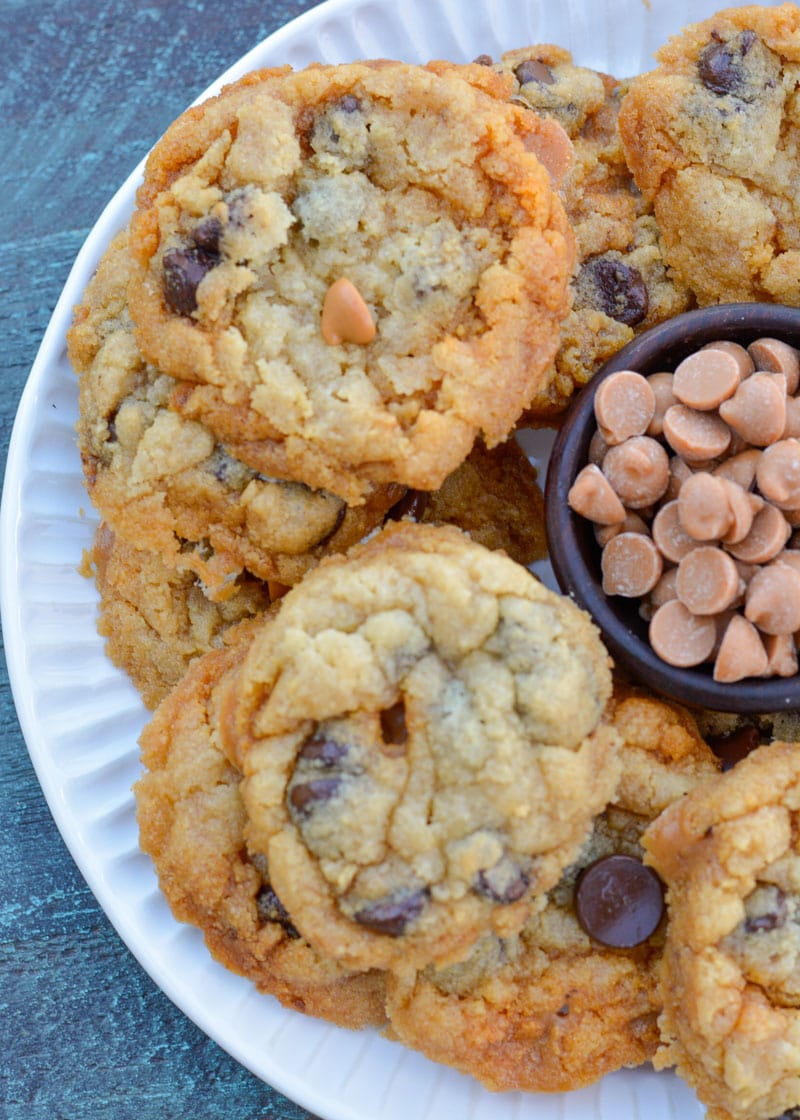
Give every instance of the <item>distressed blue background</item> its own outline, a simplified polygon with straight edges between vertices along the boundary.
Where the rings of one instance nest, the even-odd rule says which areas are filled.
[[[314,4],[273,0],[69,0],[0,0],[0,464],[4,467],[16,406],[41,338],[75,255],[107,201],[174,117],[232,63],[272,31]],[[0,663],[0,1120],[217,1120],[304,1120],[310,1115],[254,1078],[192,1025],[149,980],[106,920],[63,845],[35,778],[15,715],[4,659]]]

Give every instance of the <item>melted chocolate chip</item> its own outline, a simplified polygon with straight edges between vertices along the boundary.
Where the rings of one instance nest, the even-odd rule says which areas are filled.
[[[342,781],[339,777],[325,777],[323,778],[316,778],[294,784],[291,788],[289,794],[290,805],[297,813],[308,815],[318,806],[327,802],[335,795]]]
[[[577,881],[575,892],[575,906],[577,918],[585,932],[605,946],[618,948],[631,948],[644,942],[658,927],[664,911],[663,886],[657,874],[636,858],[624,855],[611,855],[598,860],[584,869]]]
[[[476,892],[501,904],[510,904],[517,901],[524,896],[528,889],[530,880],[528,876],[511,857],[504,856],[493,867],[481,870],[477,876],[474,888]]]
[[[408,735],[405,713],[405,703],[400,700],[389,708],[381,711],[380,716],[381,731],[384,743],[392,745],[401,745],[406,742]]]
[[[726,42],[716,33],[712,33],[712,40],[704,49],[698,58],[698,73],[703,85],[713,93],[720,95],[741,93],[748,85],[748,76],[743,65],[744,60],[757,39],[756,33],[751,30],[744,30]]]
[[[800,1105],[798,1105],[789,1109],[777,1117],[773,1118],[773,1120],[800,1120]]]
[[[317,734],[306,740],[298,753],[300,759],[315,761],[327,767],[334,766],[347,755],[349,748],[347,744],[343,744],[325,736]]]
[[[649,306],[649,298],[646,285],[639,270],[615,258],[609,257],[593,257],[583,264],[582,273],[590,279],[600,309],[610,317],[630,327],[638,325],[646,317]]]
[[[265,884],[259,892],[256,898],[257,911],[260,920],[264,923],[270,922],[279,924],[291,939],[297,939],[300,935],[291,920],[288,913],[270,884]]]
[[[341,110],[349,114],[359,111],[361,107],[361,104],[358,98],[350,94],[348,94],[343,96],[339,103]]]
[[[522,62],[516,67],[514,73],[521,86],[533,81],[546,85],[551,85],[555,83],[555,78],[549,67],[539,60],[535,59],[527,59]]]
[[[424,910],[428,900],[428,891],[421,889],[375,901],[363,907],[354,914],[355,920],[372,931],[394,937],[402,936]]]
[[[429,496],[428,492],[412,489],[408,489],[405,494],[388,512],[386,516],[387,520],[400,520],[405,517],[417,522],[422,520],[429,501]]]
[[[219,256],[198,247],[183,249],[173,249],[165,253],[163,259],[164,287],[164,297],[170,309],[179,315],[190,315],[197,307],[197,288],[202,280],[219,262]]]
[[[749,914],[744,921],[744,931],[748,934],[763,932],[769,932],[783,927],[788,917],[788,906],[784,892],[776,887],[769,889],[770,905],[768,909],[760,913]]]
[[[208,217],[200,222],[192,231],[191,240],[196,247],[213,254],[219,253],[220,241],[223,227],[221,221],[215,217]]]
[[[487,54],[483,53],[475,57],[476,58],[472,61],[476,64],[487,66],[493,66],[493,60],[491,56]]]
[[[746,725],[726,734],[709,738],[708,742],[715,755],[722,761],[722,771],[730,770],[737,763],[758,747],[760,741],[758,729],[753,725]]]

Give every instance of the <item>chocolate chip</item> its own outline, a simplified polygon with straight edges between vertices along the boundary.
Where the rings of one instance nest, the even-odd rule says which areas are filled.
[[[647,315],[649,304],[647,287],[639,270],[616,258],[597,256],[585,262],[581,271],[581,279],[589,281],[596,301],[601,311],[617,321],[631,327],[638,325]]]
[[[748,724],[726,734],[709,738],[708,742],[715,755],[721,760],[723,772],[732,769],[735,764],[743,759],[759,746],[759,733],[757,727]]]
[[[744,931],[748,934],[771,931],[782,928],[785,924],[788,916],[788,907],[785,894],[780,888],[765,886],[758,894],[758,908],[760,912],[748,914],[744,922]],[[766,903],[768,908],[760,909]]]
[[[215,254],[219,252],[221,235],[223,227],[221,221],[215,217],[209,217],[199,222],[192,232],[191,239],[194,245],[210,253]]]
[[[173,249],[165,253],[163,258],[164,288],[165,299],[171,310],[178,314],[189,315],[197,308],[197,289],[201,281],[219,262],[219,256],[198,247],[183,249]]]
[[[534,81],[540,84],[551,85],[555,83],[555,78],[549,67],[539,60],[535,59],[527,59],[522,62],[516,67],[514,72],[517,79],[521,85]]]
[[[493,66],[493,60],[491,56],[487,54],[483,53],[475,57],[476,58],[472,61],[476,64],[487,66]]]
[[[289,915],[271,885],[265,884],[259,892],[256,898],[256,904],[259,919],[264,923],[269,922],[279,924],[291,939],[296,939],[301,936],[293,924]]]
[[[585,932],[605,946],[618,948],[631,948],[644,942],[658,927],[664,911],[663,886],[656,873],[634,857],[623,855],[611,855],[598,860],[583,870],[577,881],[575,893],[575,907],[578,920]]]
[[[339,103],[341,110],[349,114],[359,111],[361,107],[359,99],[352,95],[348,94],[343,96]]]
[[[290,789],[289,794],[290,805],[298,814],[307,815],[316,807],[329,801],[337,792],[341,784],[341,779],[337,777],[323,777],[295,783]]]
[[[773,1120],[800,1120],[800,1105],[798,1105],[789,1109],[777,1117],[773,1118]]]
[[[529,886],[529,877],[511,857],[504,856],[493,867],[481,870],[477,876],[474,889],[480,894],[502,904],[510,904],[517,901],[524,896]]]
[[[394,937],[402,936],[411,924],[417,919],[424,909],[428,900],[428,890],[421,889],[406,892],[375,901],[363,907],[354,914],[355,920],[372,931]]]
[[[429,501],[429,496],[428,492],[412,489],[408,489],[405,494],[388,512],[386,516],[387,520],[400,520],[405,517],[417,522],[421,521]]]
[[[756,33],[751,30],[744,30],[727,41],[723,40],[718,33],[712,33],[712,40],[704,49],[698,58],[698,71],[701,82],[712,92],[721,95],[742,93],[748,86],[748,76],[743,65],[744,60],[757,39]]]
[[[298,759],[316,761],[327,767],[334,766],[344,758],[348,752],[349,748],[347,744],[343,744],[324,735],[316,734],[305,741],[298,753]]]
[[[401,745],[405,743],[408,735],[405,714],[405,703],[401,699],[391,707],[380,712],[381,731],[384,743],[392,745]]]

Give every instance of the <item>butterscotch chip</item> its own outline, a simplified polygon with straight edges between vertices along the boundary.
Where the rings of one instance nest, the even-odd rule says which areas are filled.
[[[678,567],[673,567],[664,572],[650,593],[649,601],[651,608],[657,608],[665,603],[678,598],[677,583]]]
[[[649,593],[657,584],[662,572],[663,564],[661,555],[650,537],[636,532],[623,532],[613,537],[603,549],[601,560],[604,594],[617,595],[629,598],[639,598]]]
[[[578,475],[568,493],[568,504],[574,511],[600,525],[621,525],[626,515],[625,507],[609,481],[600,468],[593,464],[588,464]]]
[[[654,416],[656,401],[654,392],[647,379],[640,374],[632,371],[618,371],[603,380],[596,390],[594,401],[594,410],[599,429],[608,445],[620,444],[630,437],[644,435],[647,431]]]
[[[670,501],[677,498],[684,481],[690,477],[694,472],[692,468],[678,455],[673,455],[670,459],[670,477],[667,489],[664,496],[664,501]]]
[[[705,347],[683,359],[675,369],[672,386],[672,390],[677,400],[691,408],[703,411],[717,409],[721,403],[733,395],[741,381],[741,366],[736,356],[721,348]]]
[[[359,505],[374,484],[394,482],[424,490],[435,489],[461,463],[480,434],[490,448],[505,438],[532,397],[545,386],[568,304],[568,284],[574,259],[573,235],[547,171],[527,145],[539,126],[532,114],[507,100],[508,84],[482,67],[427,67],[382,61],[253,74],[180,117],[153,150],[146,167],[130,238],[134,268],[128,297],[140,347],[152,364],[188,385],[179,402],[184,415],[204,421],[236,456],[262,475],[292,479]],[[358,294],[360,331],[334,330],[327,342],[319,325],[326,299],[343,276]]]
[[[755,364],[747,349],[743,346],[730,340],[718,340],[707,344],[703,348],[721,350],[734,357],[739,367],[740,381],[749,376],[755,371]]]
[[[689,552],[693,549],[699,547],[699,542],[688,534],[682,527],[679,514],[678,500],[674,500],[663,505],[653,519],[651,530],[653,538],[659,550],[666,559],[677,564]]]
[[[677,570],[676,585],[677,596],[693,615],[716,615],[730,607],[739,596],[741,587],[740,578],[734,559],[718,547],[703,546],[691,552],[681,560]]]
[[[736,613],[731,618],[726,628],[717,652],[713,672],[714,680],[723,683],[731,683],[751,677],[758,677],[764,675],[768,666],[767,654],[756,627],[740,614]]]
[[[786,677],[794,676],[798,671],[798,655],[794,635],[784,634],[777,635],[767,635],[763,638],[768,660],[768,673],[773,676]]]
[[[649,507],[664,495],[669,482],[669,462],[667,454],[659,442],[647,436],[634,436],[615,446],[610,447],[603,461],[602,471],[615,492],[626,507],[635,510]]]
[[[663,426],[664,436],[672,449],[690,462],[701,462],[714,459],[727,451],[731,441],[731,432],[728,426],[718,415],[695,410],[681,404],[669,407],[664,415]]]
[[[646,521],[633,511],[626,511],[625,519],[621,522],[611,525],[596,524],[594,532],[596,541],[602,548],[614,537],[624,532],[638,533],[650,536],[650,530]]]
[[[742,383],[732,397],[720,404],[719,416],[746,442],[757,447],[766,447],[782,437],[786,423],[786,384],[783,374],[756,373]]]
[[[694,474],[683,483],[677,499],[679,520],[682,528],[689,536],[698,541],[720,540],[729,530],[733,521],[728,492],[725,481],[705,472],[699,472]]]
[[[756,481],[758,488],[765,498],[782,508],[793,509],[800,506],[800,440],[792,439],[781,439],[764,449],[758,462],[756,474]]]
[[[786,379],[786,387],[788,395],[795,395],[800,384],[800,362],[797,349],[784,341],[773,338],[764,338],[755,341],[748,346],[748,350],[757,370],[783,374]]]
[[[791,534],[791,527],[779,509],[767,503],[756,513],[749,533],[741,541],[727,545],[728,551],[736,558],[751,564],[762,564],[771,560],[783,549]]]
[[[778,635],[791,635],[800,629],[800,572],[792,565],[779,562],[762,567],[753,577],[748,584],[745,602],[745,616],[765,634]]]
[[[645,433],[650,436],[657,437],[663,435],[663,418],[667,409],[677,402],[673,390],[672,384],[674,375],[669,372],[657,372],[646,378],[654,394],[655,402],[655,412]]]
[[[501,553],[488,551],[454,529],[399,522],[344,556],[319,566],[282,599],[274,630],[258,631],[224,698],[226,748],[242,763],[250,845],[267,859],[271,882],[302,935],[315,947],[350,967],[387,967],[399,971],[462,959],[484,935],[512,936],[577,854],[593,816],[607,803],[617,779],[616,740],[599,722],[611,689],[608,656],[589,617]]]
[[[725,477],[735,482],[745,490],[749,490],[754,482],[758,463],[762,453],[760,449],[749,449],[730,456],[714,467],[713,474],[719,477]]]
[[[649,641],[655,652],[667,663],[677,667],[690,667],[701,664],[708,659],[715,645],[717,636],[716,627],[712,618],[693,615],[679,599],[673,599],[660,606],[651,619],[649,626]]]
[[[347,342],[365,345],[374,339],[376,332],[375,323],[369,308],[358,290],[347,278],[341,277],[332,283],[323,300],[320,328],[324,339],[329,345],[338,345]]]

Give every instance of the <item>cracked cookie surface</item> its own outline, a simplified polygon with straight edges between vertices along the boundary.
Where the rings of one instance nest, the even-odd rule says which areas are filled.
[[[434,490],[464,458],[480,432],[490,446],[505,437],[534,394],[556,350],[574,252],[571,230],[545,170],[524,142],[536,127],[523,111],[456,75],[398,63],[352,64],[251,77],[177,120],[151,155],[131,230],[135,272],[130,291],[131,311],[143,353],[165,372],[185,380],[180,406],[190,418],[202,417],[228,443],[233,455],[268,475],[294,478],[358,503],[371,480]],[[327,292],[342,277],[353,285],[376,329],[373,341],[327,342],[319,325]]]
[[[800,210],[797,200],[800,183],[796,155],[800,134],[800,111],[796,90],[800,77],[800,12],[794,3],[771,8],[755,6],[726,9],[708,20],[688,27],[657,51],[658,68],[633,80],[620,110],[620,127],[628,161],[645,198],[651,202],[664,240],[666,260],[701,303],[764,300],[800,305]]]
[[[245,814],[240,794],[241,774],[213,741],[213,689],[244,653],[241,641],[198,660],[158,710],[140,738],[145,772],[135,787],[141,848],[152,857],[160,885],[176,918],[199,927],[213,956],[228,968],[245,977],[290,1008],[354,1029],[384,1022],[383,976],[376,972],[356,973],[314,951],[297,933],[270,884],[268,869],[262,858],[248,851],[245,840]]]
[[[634,1066],[652,1058],[658,1043],[657,1017],[660,1007],[656,970],[663,943],[663,924],[637,946],[616,949],[599,943],[583,928],[576,913],[575,892],[582,872],[606,857],[622,855],[641,861],[640,835],[657,814],[704,778],[716,773],[716,760],[701,738],[688,711],[618,685],[605,716],[621,738],[622,779],[611,804],[597,819],[577,858],[549,893],[546,905],[529,919],[519,934],[508,939],[486,935],[465,962],[443,969],[428,968],[413,976],[387,977],[387,1005],[391,1034],[434,1059],[469,1073],[493,1090],[564,1091],[580,1088],[623,1066]]]
[[[608,659],[594,626],[568,599],[555,595],[502,553],[488,551],[452,528],[398,523],[341,558],[324,562],[282,600],[276,627],[253,645],[221,702],[226,749],[241,759],[251,847],[267,856],[274,885],[301,932],[326,953],[351,965],[404,969],[462,957],[483,932],[513,932],[578,851],[594,816],[606,803],[617,781],[616,734],[597,725],[610,690]]]
[[[795,743],[776,742],[758,747],[729,771],[697,788],[664,812],[642,838],[649,860],[667,884],[669,919],[662,975],[664,1010],[660,1023],[663,1043],[654,1060],[658,1068],[673,1066],[697,1092],[712,1120],[766,1120],[795,1114],[800,1104],[800,927],[797,921],[800,892],[800,747]]]

